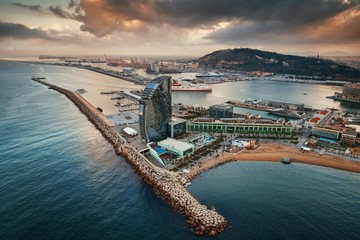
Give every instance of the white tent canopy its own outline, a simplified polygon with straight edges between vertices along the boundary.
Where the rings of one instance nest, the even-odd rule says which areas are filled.
[[[130,136],[134,136],[138,134],[138,132],[132,128],[131,127],[127,127],[122,130],[126,133],[126,134]]]

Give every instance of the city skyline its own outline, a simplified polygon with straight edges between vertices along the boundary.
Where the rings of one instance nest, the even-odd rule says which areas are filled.
[[[360,20],[360,0],[314,0],[296,1],[278,0],[269,2],[260,0],[252,1],[204,1],[174,0],[170,1],[148,0],[137,1],[123,0],[116,1],[106,0],[55,0],[43,1],[7,0],[1,2],[0,33],[0,53],[2,57],[21,56],[36,56],[41,54],[66,55],[101,55],[105,54],[122,55],[155,55],[200,56],[219,49],[247,47],[300,55],[334,55],[353,56],[360,55],[360,31],[358,27]]]

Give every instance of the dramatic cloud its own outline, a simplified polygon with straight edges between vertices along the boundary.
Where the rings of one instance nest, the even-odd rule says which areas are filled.
[[[240,37],[244,39],[253,37],[257,35],[261,36],[270,33],[285,33],[291,34],[299,30],[313,26],[318,26],[333,18],[350,10],[359,9],[360,0],[275,0],[271,1],[263,0],[195,0],[79,0],[70,0],[65,10],[58,6],[50,6],[45,11],[37,5],[32,6],[16,3],[14,5],[31,9],[38,12],[46,11],[60,18],[72,19],[83,23],[80,29],[91,33],[99,37],[103,37],[116,31],[143,31],[151,27],[161,27],[168,25],[182,29],[193,29],[197,28],[210,29],[220,22],[232,22],[227,28],[209,35],[207,39],[226,41],[233,41]]]
[[[173,1],[158,1],[157,8],[159,13],[165,16],[175,24],[181,24],[187,26],[206,24],[210,22],[214,22],[232,20],[246,20],[256,22],[276,21],[285,22],[291,25],[300,25],[318,21],[335,15],[349,8],[354,5],[356,0],[347,4],[340,1],[312,0],[274,0],[270,1],[264,0],[225,0],[221,1],[213,0],[199,0],[195,1],[187,0],[175,0]],[[110,1],[114,3],[119,1]]]
[[[40,5],[28,5],[20,3],[12,3],[12,5],[23,8],[28,9],[35,12],[40,13],[42,13],[42,9]]]
[[[248,21],[241,24],[231,24],[229,27],[212,32],[205,38],[220,42],[234,43],[239,42],[245,43],[252,42],[264,42],[264,39],[274,42],[276,40],[288,44],[329,43],[343,43],[360,42],[360,28],[358,27],[360,22],[360,8],[353,8],[334,16],[318,21],[295,26],[283,21],[252,22]]]
[[[360,20],[360,6],[359,8],[350,10],[336,16],[328,20],[322,24],[317,25],[314,29],[304,29],[304,33],[305,32],[309,33],[309,41],[316,43],[333,43],[337,44],[346,43],[360,43],[360,26],[359,28]]]
[[[67,11],[65,11],[59,6],[49,6],[49,11],[56,16],[61,18],[76,19],[76,17],[74,15]]]
[[[24,8],[36,12],[40,14],[49,15],[53,15],[60,18],[77,20],[78,21],[82,21],[82,18],[83,12],[81,8],[75,0],[71,0],[68,4],[68,8],[64,11],[61,6],[57,5],[51,5],[47,8],[44,8],[39,5],[28,5],[20,3],[12,3],[13,6]]]
[[[24,39],[33,39],[35,38],[40,39],[53,40],[53,38],[49,36],[46,32],[40,29],[31,29],[26,26],[21,24],[17,24],[2,22],[0,22],[0,39],[3,38]]]
[[[151,47],[162,45],[173,46],[195,46],[204,48],[211,45],[218,47],[233,47],[237,46],[264,47],[268,46],[286,48],[297,46],[302,51],[310,46],[316,46],[324,49],[340,45],[347,49],[357,49],[360,42],[360,0],[226,0],[69,0],[66,5],[28,5],[20,3],[13,3],[13,6],[26,9],[39,13],[39,17],[45,17],[49,18],[49,23],[43,25],[37,21],[25,23],[31,26],[44,26],[48,29],[58,30],[54,35],[47,30],[48,34],[58,40],[64,36],[71,38],[73,34],[80,39],[78,43],[88,39],[115,43],[116,46],[130,46],[139,45]],[[14,21],[9,17],[10,21]]]

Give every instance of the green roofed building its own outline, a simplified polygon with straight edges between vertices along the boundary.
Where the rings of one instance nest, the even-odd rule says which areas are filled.
[[[210,121],[188,121],[186,126],[188,132],[201,132],[212,133],[231,134],[235,134],[252,137],[291,137],[294,131],[293,126],[276,123],[237,122]]]

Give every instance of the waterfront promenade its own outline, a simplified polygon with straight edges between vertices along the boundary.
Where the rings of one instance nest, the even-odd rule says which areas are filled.
[[[125,157],[127,161],[137,172],[143,179],[147,183],[152,186],[157,193],[164,199],[176,210],[187,217],[189,225],[193,227],[196,234],[200,235],[205,234],[213,236],[224,231],[227,224],[226,219],[214,210],[209,209],[204,205],[200,204],[186,189],[183,185],[188,181],[177,173],[170,172],[155,166],[150,162],[132,146],[126,143],[124,139],[115,132],[105,119],[101,116],[102,114],[88,102],[78,94],[68,90],[38,79],[33,80],[47,86],[52,89],[67,96],[94,125],[102,134],[114,147],[116,153]]]
[[[116,125],[111,121],[105,116],[100,112],[91,104],[85,99],[80,95],[78,93],[76,96],[79,100],[80,101],[88,108],[99,118],[106,124],[110,127],[114,127]]]
[[[327,155],[326,154],[322,155],[316,152],[302,152],[299,148],[276,143],[264,143],[254,150],[249,150],[245,149],[237,154],[224,153],[220,153],[218,157],[214,157],[204,161],[198,166],[194,166],[186,176],[188,180],[192,180],[202,173],[210,169],[229,162],[238,161],[259,161],[276,162],[280,163],[284,157],[290,158],[291,162],[315,165],[343,170],[351,172],[360,173],[360,161],[351,160],[337,156]]]

